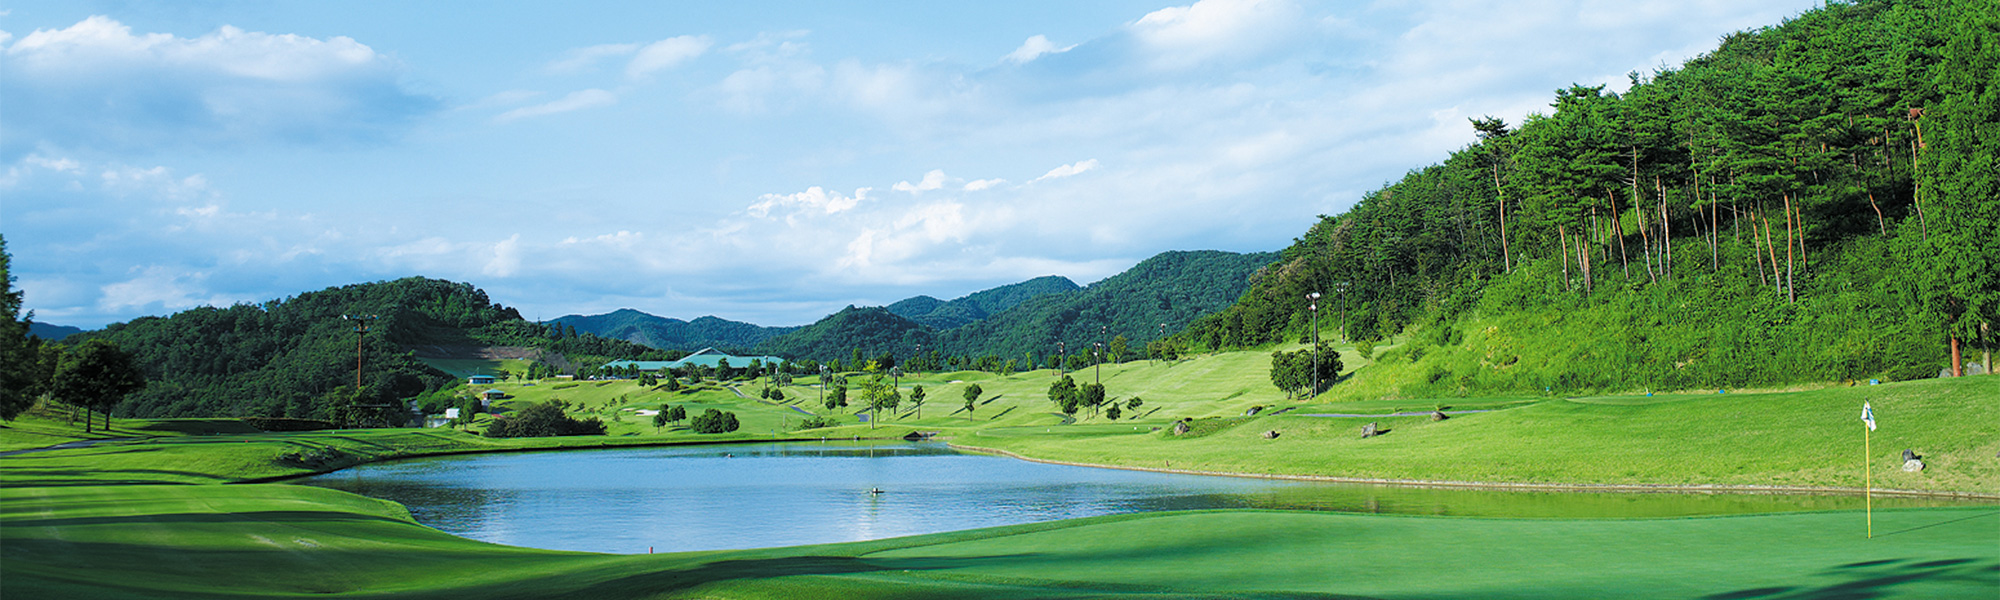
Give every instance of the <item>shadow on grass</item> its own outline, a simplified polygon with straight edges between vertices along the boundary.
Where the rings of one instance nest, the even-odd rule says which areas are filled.
[[[1972,594],[1963,597],[1977,597],[1994,592],[1993,576],[1981,574],[2000,571],[2000,563],[1982,565],[1979,558],[1958,558],[1913,562],[1903,559],[1874,560],[1837,566],[1822,575],[1844,579],[1839,583],[1815,587],[1795,586],[1746,589],[1704,596],[1703,600],[1860,600],[1906,595],[1906,591],[1898,588],[1915,583],[1960,583]],[[1950,597],[1960,597],[1954,592],[1944,592]]]
[[[1973,515],[1951,520],[1908,528],[1892,532],[1885,533],[1877,537],[1884,537],[1906,533],[1960,522],[1975,519],[1993,517],[2000,515],[2000,511]]]
[[[356,522],[375,521],[402,524],[407,522],[388,517],[331,511],[247,511],[226,513],[182,513],[150,514],[142,516],[119,516],[8,520],[5,524],[9,527],[33,528],[38,527],[75,527],[101,525],[150,524],[218,524],[252,522],[281,522],[294,524],[304,522]]]

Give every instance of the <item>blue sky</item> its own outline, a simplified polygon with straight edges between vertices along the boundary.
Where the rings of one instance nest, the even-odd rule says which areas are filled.
[[[1440,1],[1316,2],[1273,0],[1042,2],[145,2],[0,2],[0,223],[27,306],[44,322],[89,327],[201,306],[263,301],[336,285],[417,275],[472,282],[532,319],[628,307],[685,319],[708,314],[769,325],[805,324],[848,304],[879,305],[921,293],[945,298],[1051,273],[1090,283],[1167,249],[1279,250],[1321,214],[1340,213],[1369,191],[1474,140],[1466,118],[1492,114],[1516,123],[1570,83],[1624,85],[1626,73],[1679,64],[1733,31],[1775,24],[1818,3],[1802,1]]]

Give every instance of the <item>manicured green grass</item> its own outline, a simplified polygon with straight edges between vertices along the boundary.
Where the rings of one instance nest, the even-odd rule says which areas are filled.
[[[400,506],[331,490],[278,484],[223,486],[100,486],[0,489],[1,595],[12,598],[200,598],[338,594],[349,597],[446,598],[541,597],[642,598],[985,598],[1182,597],[1569,598],[1640,597],[1700,598],[1986,598],[2000,583],[2000,510],[1988,507],[1876,511],[1874,539],[1867,539],[1862,513],[1845,511],[1709,518],[1596,520],[1403,517],[1264,511],[1216,511],[1133,514],[854,543],[755,550],[620,556],[512,548],[459,539],[412,523]]]
[[[1006,450],[1033,457],[1090,463],[1227,472],[1450,481],[1689,485],[1694,484],[1863,487],[1865,457],[1879,488],[2000,493],[2000,402],[2000,377],[1923,381],[1875,387],[1841,387],[1792,393],[1656,396],[1637,403],[1597,399],[1544,401],[1433,422],[1424,417],[1328,418],[1301,416],[1310,413],[1358,412],[1352,403],[1311,404],[1284,415],[1199,421],[1190,436],[1147,430],[1118,435],[1005,435],[999,430],[956,439],[958,443]],[[1872,455],[1864,455],[1859,409],[1864,400],[1872,403],[1882,428],[1872,435]],[[1915,474],[1901,471],[1901,451],[1907,447],[1921,454],[1929,467]],[[1358,430],[1369,421],[1390,432],[1362,440]],[[1275,440],[1260,437],[1273,429],[1281,435]]]

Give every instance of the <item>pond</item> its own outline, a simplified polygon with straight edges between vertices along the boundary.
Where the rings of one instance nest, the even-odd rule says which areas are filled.
[[[1850,496],[1719,494],[1532,492],[1424,488],[1188,475],[1055,465],[953,451],[941,443],[808,442],[690,446],[448,456],[377,463],[295,481],[403,503],[422,524],[469,539],[534,548],[615,553],[667,552],[783,546],[853,541],[1130,512],[1223,508],[1266,508],[1402,514],[1523,517],[1655,517],[1860,508],[1864,499]],[[1875,507],[1950,505],[1949,500],[1876,498]]]

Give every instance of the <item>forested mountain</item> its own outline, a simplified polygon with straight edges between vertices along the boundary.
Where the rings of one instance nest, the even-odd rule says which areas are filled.
[[[988,317],[1040,296],[1070,292],[1081,288],[1065,277],[1051,275],[981,291],[947,302],[928,296],[920,296],[897,302],[886,307],[889,312],[940,330],[953,329]]]
[[[84,331],[80,328],[37,322],[30,322],[28,334],[48,341],[60,341],[69,336]]]
[[[859,350],[869,359],[884,354],[906,357],[914,355],[919,347],[936,350],[935,329],[895,314],[882,307],[849,307],[793,332],[770,339],[758,347],[758,352],[793,359],[806,359],[820,362],[849,358],[852,351]]]
[[[1557,91],[1549,113],[1532,115],[1516,128],[1491,117],[1472,122],[1480,141],[1366,196],[1347,213],[1324,217],[1282,253],[1282,260],[1231,307],[1196,323],[1176,339],[1191,347],[1245,347],[1294,338],[1306,331],[1308,292],[1323,292],[1321,328],[1337,335],[1342,305],[1351,334],[1372,340],[1414,331],[1401,357],[1422,375],[1414,392],[1724,386],[1875,377],[1909,378],[1936,374],[2000,312],[2000,4],[1993,1],[1865,0],[1829,3],[1780,25],[1726,36],[1717,49],[1680,66],[1640,75],[1622,95],[1583,85]]]
[[[66,343],[103,338],[136,356],[150,383],[118,408],[119,415],[140,417],[271,416],[340,420],[343,410],[359,405],[402,407],[399,401],[451,383],[452,378],[421,363],[412,348],[439,349],[493,346],[526,346],[579,357],[601,356],[638,357],[651,349],[591,335],[563,336],[547,327],[524,321],[516,310],[491,302],[484,292],[468,284],[421,278],[341,286],[258,304],[196,308],[165,317],[146,317],[70,337]],[[343,316],[374,315],[369,332],[357,341],[356,324]],[[357,352],[361,354],[360,394],[354,393]]]
[[[1181,329],[1199,317],[1227,306],[1249,286],[1253,275],[1279,257],[1274,253],[1235,253],[1216,251],[1173,251],[1151,257],[1124,272],[1069,293],[1043,295],[981,321],[940,334],[940,346],[950,353],[974,357],[988,355],[1010,358],[1030,353],[1038,357],[1054,353],[1058,342],[1064,342],[1066,351],[1072,354],[1087,351],[1093,343],[1124,336],[1135,347]]]
[[[580,333],[589,333],[608,338],[619,339],[654,348],[690,351],[711,347],[730,352],[745,352],[770,338],[794,331],[800,327],[766,327],[708,316],[689,321],[653,315],[633,309],[620,309],[609,313],[591,316],[569,315],[554,319],[549,323],[573,328]]]
[[[924,354],[974,359],[988,355],[1010,360],[1032,352],[1039,364],[1056,351],[1058,341],[1065,342],[1068,353],[1087,352],[1092,343],[1123,335],[1136,348],[1166,332],[1177,331],[1201,315],[1229,304],[1247,288],[1252,274],[1278,257],[1275,253],[1240,254],[1216,251],[1166,252],[1148,259],[1123,273],[1082,288],[1051,292],[1069,281],[1058,277],[1047,277],[971,295],[951,303],[925,303],[921,297],[899,303],[906,310],[932,315],[953,303],[982,309],[1003,304],[1010,298],[1026,299],[984,318],[945,331],[898,314],[891,308],[848,308],[795,332],[771,339],[759,347],[759,352],[818,361],[850,358],[856,349],[869,359],[885,354],[909,358],[921,347]]]

